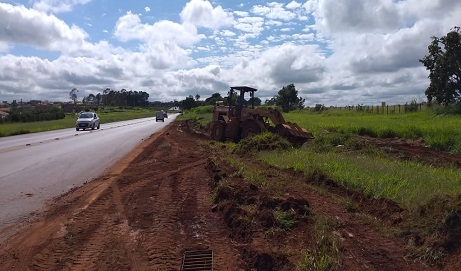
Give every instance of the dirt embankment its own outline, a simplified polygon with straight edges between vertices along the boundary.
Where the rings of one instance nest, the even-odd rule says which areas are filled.
[[[297,172],[279,170],[248,159],[243,162],[260,175],[256,178],[264,183],[250,181],[240,172],[221,159],[218,148],[188,127],[187,123],[175,122],[161,133],[148,139],[139,148],[99,178],[56,199],[40,217],[3,243],[0,249],[0,270],[180,270],[183,252],[193,250],[213,250],[213,270],[322,270],[311,268],[324,264],[330,270],[455,270],[457,258],[455,252],[445,268],[428,266],[411,258],[406,248],[408,239],[394,237],[389,232],[383,231],[381,225],[392,227],[392,223],[399,223],[401,208],[392,202],[384,200],[370,200],[359,194],[353,194],[321,176],[309,179]]]

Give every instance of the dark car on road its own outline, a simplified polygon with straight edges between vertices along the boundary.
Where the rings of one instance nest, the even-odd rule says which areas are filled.
[[[93,112],[81,112],[76,122],[76,131],[78,131],[81,129],[83,130],[90,129],[94,130],[95,128],[99,129],[100,127],[100,120],[97,114]]]
[[[156,114],[156,122],[160,121],[159,120],[163,122],[164,122],[165,114],[164,116],[164,112],[162,109],[161,111],[157,111]]]

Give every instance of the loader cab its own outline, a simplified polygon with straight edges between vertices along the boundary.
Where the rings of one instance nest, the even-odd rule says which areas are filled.
[[[245,100],[245,93],[249,92],[251,98],[254,98],[254,92],[258,90],[257,89],[245,86],[239,86],[235,87],[231,87],[228,94],[229,100],[229,105],[235,107],[234,113],[235,117],[240,117],[244,106]],[[233,102],[233,98],[236,94],[237,91],[239,91],[239,95],[237,98],[236,104],[232,104]],[[254,99],[251,99],[252,103],[251,106],[252,110],[254,108],[254,104],[253,103]]]

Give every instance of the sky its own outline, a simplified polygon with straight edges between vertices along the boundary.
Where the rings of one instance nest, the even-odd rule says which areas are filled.
[[[317,104],[332,106],[388,104],[402,104],[416,100],[421,103],[426,100],[424,92],[429,83],[428,72],[418,60],[425,56],[432,36],[442,37],[455,26],[461,26],[461,0],[347,0],[269,1],[141,0],[126,1],[106,0],[28,0],[0,1],[0,101],[25,100],[70,101],[69,93],[72,88],[78,88],[78,100],[90,94],[102,93],[103,89],[144,91],[150,94],[149,101],[177,101],[199,94],[202,100],[217,92],[226,97],[230,86],[248,86],[258,89],[255,95],[264,101],[274,96],[282,87],[293,83],[308,107]]]

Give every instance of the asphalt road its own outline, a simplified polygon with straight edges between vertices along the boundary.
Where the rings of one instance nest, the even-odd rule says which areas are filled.
[[[46,201],[58,196],[83,183],[99,176],[102,172],[124,156],[152,134],[160,130],[176,118],[177,114],[172,114],[162,122],[156,122],[154,117],[106,124],[102,123],[99,130],[76,131],[75,129],[68,129],[0,138],[0,230],[11,227],[27,219],[45,205]]]

